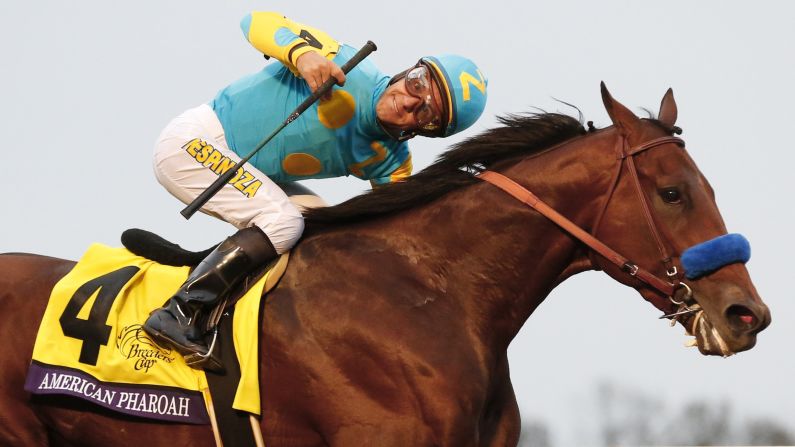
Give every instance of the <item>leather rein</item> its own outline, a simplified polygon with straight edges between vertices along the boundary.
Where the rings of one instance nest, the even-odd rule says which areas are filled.
[[[655,303],[660,310],[671,309],[671,304],[681,305],[684,301],[676,301],[673,296],[678,287],[685,287],[688,300],[691,295],[690,288],[680,280],[679,273],[665,245],[655,222],[648,199],[642,188],[633,156],[648,150],[666,144],[676,144],[684,149],[685,142],[678,137],[668,136],[657,138],[633,147],[629,145],[626,136],[622,134],[616,144],[617,167],[612,177],[610,189],[606,195],[592,231],[589,233],[548,205],[530,191],[509,178],[499,173],[487,170],[478,174],[477,178],[492,184],[501,189],[521,202],[526,204],[556,224],[586,245],[592,250],[617,266],[623,272],[643,282],[663,294],[669,300],[657,299]],[[625,163],[629,172],[639,199],[645,219],[661,254],[661,261],[665,266],[668,279],[663,279],[638,265],[600,241],[596,236],[603,217],[619,182],[621,172]],[[663,317],[677,316],[676,312]]]

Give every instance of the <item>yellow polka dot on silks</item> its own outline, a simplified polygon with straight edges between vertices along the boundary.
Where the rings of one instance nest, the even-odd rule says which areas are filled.
[[[327,100],[321,99],[317,108],[319,121],[326,127],[332,129],[337,129],[343,127],[353,118],[355,110],[355,101],[351,94],[341,89],[335,89],[332,93],[331,98]]]
[[[304,153],[293,153],[286,156],[282,162],[282,167],[285,173],[296,176],[307,176],[319,173],[322,169],[322,164],[320,160],[312,155]]]

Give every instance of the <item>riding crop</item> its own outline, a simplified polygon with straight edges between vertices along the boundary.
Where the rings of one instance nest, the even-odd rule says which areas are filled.
[[[231,166],[227,171],[222,174],[209,186],[180,212],[182,216],[188,219],[208,201],[226,184],[233,178],[236,173],[238,167],[242,166],[249,160],[284,128],[297,118],[320,98],[329,92],[333,86],[337,82],[335,78],[331,77],[322,84],[312,95],[308,97],[289,115],[287,119],[268,136],[264,139],[247,155],[238,162]],[[372,41],[368,41],[356,54],[340,68],[346,74],[371,53],[377,49],[376,45]]]

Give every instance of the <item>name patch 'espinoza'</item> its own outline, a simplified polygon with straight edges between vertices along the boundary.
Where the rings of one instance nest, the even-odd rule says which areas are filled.
[[[229,158],[225,156],[215,148],[199,138],[196,138],[185,143],[182,147],[187,153],[199,163],[208,168],[218,176],[228,171],[235,162]],[[240,167],[235,175],[228,183],[231,184],[238,190],[247,197],[254,197],[259,189],[262,185],[262,181],[258,179],[250,172]]]

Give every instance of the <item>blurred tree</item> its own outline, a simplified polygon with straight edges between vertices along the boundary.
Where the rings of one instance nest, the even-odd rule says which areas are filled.
[[[660,435],[658,441],[670,445],[690,445],[707,446],[737,444],[737,438],[732,430],[731,417],[732,411],[729,402],[724,401],[719,403],[695,402],[688,403],[679,414],[674,416]]]
[[[692,401],[672,412],[667,412],[661,398],[607,381],[598,382],[591,399],[595,405],[581,405],[575,412],[578,418],[584,418],[581,425],[588,428],[582,445],[602,445],[606,447],[631,446],[653,446],[657,445],[678,446],[752,445],[757,446],[795,446],[795,438],[791,429],[774,420],[767,418],[755,418],[741,422],[735,420],[732,405],[729,400],[717,401]],[[518,447],[552,447],[554,435],[544,422],[537,420],[524,420]]]
[[[598,422],[593,444],[600,444],[607,447],[647,445],[693,446],[736,445],[757,445],[780,446],[795,445],[795,438],[790,430],[774,420],[757,418],[740,424],[734,420],[732,406],[729,401],[691,401],[676,411],[666,412],[662,399],[624,386],[607,381],[598,383],[594,394],[595,412],[593,420]]]
[[[655,429],[662,414],[663,406],[660,400],[629,389],[620,387],[608,382],[597,383],[596,398],[597,419],[601,425],[599,436],[603,445],[608,446],[631,445],[649,445],[654,443],[655,437]]]
[[[746,436],[745,443],[749,445],[788,446],[795,445],[795,437],[786,429],[777,423],[766,419],[757,419],[746,422],[745,427],[746,431],[745,436]]]

